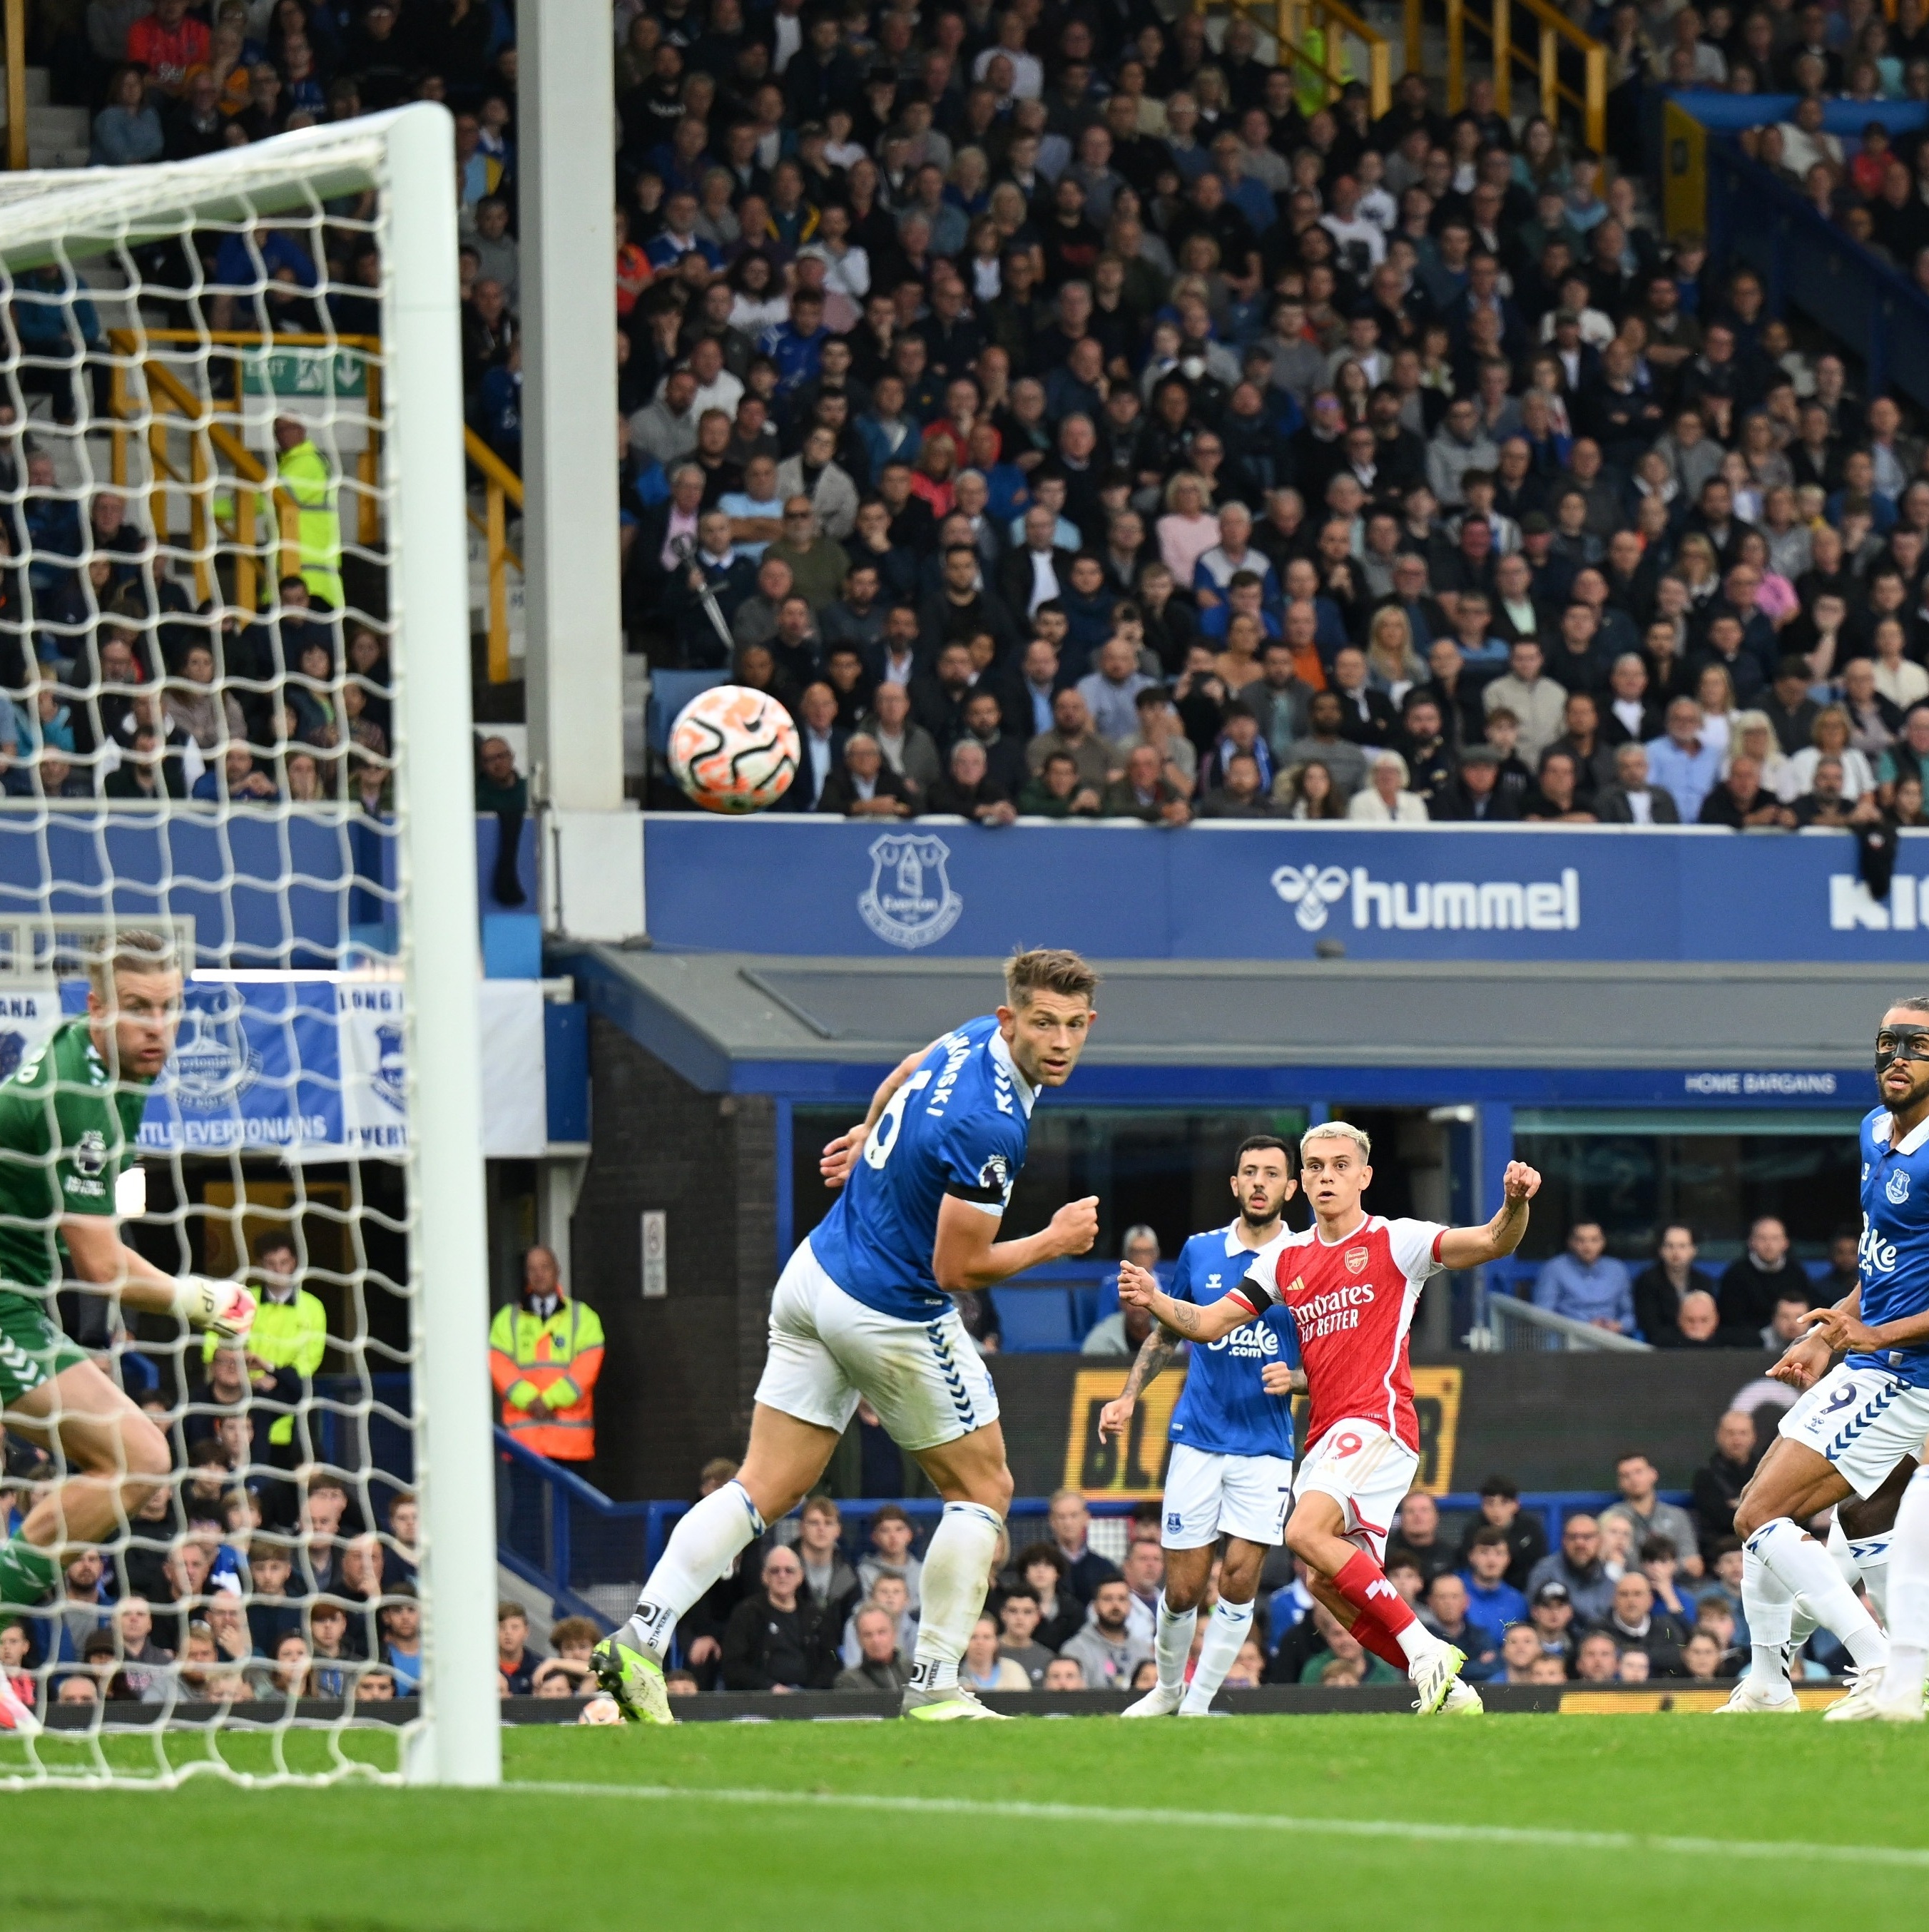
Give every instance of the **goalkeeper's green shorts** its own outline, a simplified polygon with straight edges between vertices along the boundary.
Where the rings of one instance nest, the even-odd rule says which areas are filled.
[[[0,1290],[0,1408],[10,1408],[28,1394],[73,1366],[91,1359],[86,1352],[64,1334],[51,1311],[50,1301],[40,1297]]]

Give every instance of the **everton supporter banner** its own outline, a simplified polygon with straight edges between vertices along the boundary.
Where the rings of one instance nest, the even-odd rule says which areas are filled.
[[[1622,1354],[1514,1352],[1438,1357],[1412,1370],[1424,1448],[1420,1484],[1433,1493],[1468,1492],[1496,1472],[1511,1477],[1525,1490],[1611,1492],[1616,1458],[1635,1448],[1652,1456],[1669,1489],[1685,1489],[1712,1452],[1715,1420],[1731,1406],[1752,1415],[1764,1447],[1792,1394],[1765,1376],[1772,1358],[1764,1351],[1722,1351]],[[1094,1496],[1135,1498],[1160,1494],[1167,1454],[1166,1428],[1184,1378],[1177,1364],[1145,1390],[1127,1443],[1097,1445],[1096,1413],[1122,1388],[1128,1362],[1100,1363],[1073,1354],[1012,1354],[986,1358],[1000,1399],[1002,1424],[1019,1496],[1036,1497],[1069,1485]],[[1304,1404],[1295,1404],[1304,1448]]]
[[[399,1155],[407,1145],[403,986],[398,977],[381,973],[201,973],[188,980],[175,1052],[153,1090],[140,1131],[142,1149],[156,1153],[274,1152],[292,1159]],[[494,980],[478,986],[484,1153],[492,1158],[541,1156],[549,1142],[545,1004],[538,982]],[[8,1076],[62,1019],[85,1011],[86,983],[77,979],[26,983],[0,992],[0,1079]]]
[[[316,1157],[400,1154],[407,1144],[402,988],[399,979],[374,975],[241,974],[231,976],[198,974],[187,984],[175,1052],[153,1090],[140,1130],[142,1149],[157,1153],[214,1153],[237,1148]],[[0,1062],[31,1052],[62,1016],[85,1010],[86,982],[74,979],[44,989],[34,1023],[0,1013]]]
[[[1100,1413],[1123,1389],[1127,1368],[1123,1364],[1112,1369],[1079,1366],[1072,1376],[1061,1486],[1079,1489],[1090,1497],[1137,1499],[1161,1494],[1168,1453],[1168,1426],[1185,1382],[1183,1372],[1162,1376],[1143,1392],[1124,1438],[1100,1442],[1096,1426]],[[1462,1372],[1458,1366],[1414,1370],[1415,1408],[1420,1427],[1422,1461],[1418,1485],[1437,1495],[1454,1489],[1455,1456]],[[1303,1396],[1294,1403],[1297,1439],[1304,1443],[1307,1402]]]
[[[954,819],[892,824],[771,814],[750,821],[652,814],[645,833],[646,908],[650,936],[658,946],[803,956],[999,956],[1018,941],[1071,946],[1102,958],[1784,961],[1904,963],[1929,957],[1929,834],[1904,833],[1892,889],[1877,901],[1858,878],[1856,843],[1842,832],[1753,836],[1717,829],[1312,826],[1290,824],[1203,824],[1176,830],[1130,823],[986,828]]]

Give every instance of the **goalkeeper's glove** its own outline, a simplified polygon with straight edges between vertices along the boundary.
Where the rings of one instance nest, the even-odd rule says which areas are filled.
[[[229,1340],[245,1339],[253,1325],[257,1306],[254,1295],[241,1283],[190,1274],[176,1280],[172,1312],[196,1330],[210,1330]]]

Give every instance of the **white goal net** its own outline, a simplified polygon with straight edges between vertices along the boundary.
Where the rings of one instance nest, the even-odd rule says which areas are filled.
[[[0,1412],[7,1426],[0,1535],[0,1659],[14,1718],[0,1724],[0,1783],[374,1776],[487,1782],[496,1775],[494,1524],[488,1424],[466,574],[452,141],[442,110],[421,106],[178,166],[0,178]],[[140,1059],[148,994],[173,960],[184,974],[170,1051],[153,1078]],[[197,1320],[240,1282],[260,1300],[252,1334],[236,1342]]]

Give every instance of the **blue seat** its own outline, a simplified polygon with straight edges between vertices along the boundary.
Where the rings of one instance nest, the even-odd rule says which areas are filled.
[[[646,734],[650,747],[660,754],[666,751],[668,730],[684,707],[701,692],[729,682],[729,674],[724,670],[663,670],[653,671],[646,715]]]
[[[1009,1353],[1076,1352],[1079,1340],[1072,1306],[1072,1291],[1060,1287],[1008,1288],[994,1292],[993,1300],[1000,1321],[1000,1350]]]

